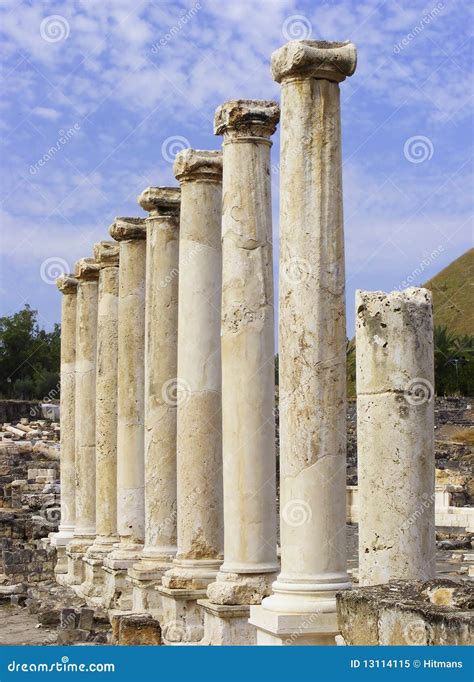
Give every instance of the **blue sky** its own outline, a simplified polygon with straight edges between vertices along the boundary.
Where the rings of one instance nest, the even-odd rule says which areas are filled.
[[[311,1],[279,0],[192,0],[188,2],[153,0],[64,0],[56,2],[2,0],[0,10],[2,39],[1,164],[0,315],[11,314],[28,302],[39,311],[41,325],[49,328],[60,319],[60,297],[53,278],[90,252],[93,243],[108,237],[108,227],[116,215],[144,215],[135,198],[148,185],[174,184],[172,154],[186,146],[217,150],[222,140],[212,134],[213,113],[218,105],[231,98],[279,99],[279,86],[270,79],[270,53],[290,39],[352,40],[358,47],[358,67],[353,77],[342,83],[343,162],[348,316],[348,334],[353,334],[355,288],[388,290],[423,282],[471,247],[472,129],[471,37],[473,5],[467,0],[420,1],[416,0]],[[275,259],[278,255],[278,131],[272,149]]]

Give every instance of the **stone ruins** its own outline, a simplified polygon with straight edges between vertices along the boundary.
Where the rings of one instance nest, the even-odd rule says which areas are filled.
[[[340,109],[340,84],[356,70],[356,47],[350,42],[291,41],[272,55],[272,76],[281,86],[281,108],[273,101],[231,100],[216,109],[213,132],[223,138],[222,151],[186,149],[176,156],[174,171],[179,187],[147,187],[137,200],[147,217],[117,217],[108,232],[114,241],[102,241],[57,283],[62,296],[61,389],[61,524],[44,544],[56,550],[55,580],[93,609],[108,614],[115,643],[311,645],[374,643],[469,643],[473,638],[469,584],[436,579],[433,328],[430,292],[414,288],[390,294],[359,291],[356,302],[358,459],[359,479],[356,502],[346,494],[346,323]],[[279,471],[275,441],[275,374],[270,149],[278,123],[281,137],[281,172],[279,295]],[[359,522],[359,583],[353,591],[346,551],[346,514],[348,507]],[[424,642],[412,642],[406,632],[412,622],[422,626]],[[380,609],[393,627],[382,624]]]

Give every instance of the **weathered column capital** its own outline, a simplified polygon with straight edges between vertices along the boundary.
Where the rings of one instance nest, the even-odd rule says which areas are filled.
[[[354,73],[356,68],[357,60],[356,46],[351,41],[337,42],[303,40],[301,41],[291,41],[274,52],[271,59],[273,79],[279,83],[291,79],[305,79],[312,78],[340,82]]]
[[[117,243],[109,241],[102,241],[94,245],[93,250],[94,258],[101,268],[110,267],[118,267],[119,263],[119,246]]]
[[[149,213],[150,218],[169,216],[179,216],[181,196],[181,192],[179,187],[148,187],[140,194],[137,200],[140,206]]]
[[[78,281],[73,274],[64,274],[56,279],[56,283],[57,287],[62,294],[77,294]]]
[[[264,100],[229,100],[222,105],[215,111],[214,126],[214,135],[224,135],[224,143],[229,140],[233,142],[240,141],[247,141],[250,137],[253,141],[259,140],[271,145],[270,137],[275,131],[280,118],[280,108],[276,102]]]
[[[142,240],[146,240],[146,226],[144,218],[132,217],[116,217],[109,229],[110,236],[116,241]]]
[[[76,262],[75,267],[75,277],[79,282],[84,281],[97,281],[99,276],[100,268],[99,264],[95,262],[94,258],[83,258]]]
[[[197,150],[189,148],[184,150],[176,155],[173,169],[176,179],[181,183],[196,181],[221,182],[223,169],[222,154],[221,150]]]

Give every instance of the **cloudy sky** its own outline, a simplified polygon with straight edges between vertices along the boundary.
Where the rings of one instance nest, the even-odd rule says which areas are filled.
[[[173,184],[172,155],[186,146],[216,150],[222,141],[212,131],[213,112],[228,98],[279,99],[279,86],[270,79],[270,53],[290,39],[352,40],[358,46],[358,66],[355,75],[341,84],[342,95],[344,199],[347,263],[348,332],[352,335],[355,288],[390,290],[423,282],[470,247],[472,225],[469,221],[472,180],[472,92],[470,49],[473,4],[467,0],[420,1],[416,0],[225,0],[63,0],[56,2],[2,0],[0,10],[2,41],[1,162],[0,315],[11,314],[28,302],[39,311],[41,324],[47,328],[60,319],[60,295],[53,283],[60,270],[71,270],[76,259],[90,254],[92,243],[107,237],[108,227],[116,215],[144,215],[135,198],[148,185]],[[274,249],[278,257],[278,131],[273,149]]]

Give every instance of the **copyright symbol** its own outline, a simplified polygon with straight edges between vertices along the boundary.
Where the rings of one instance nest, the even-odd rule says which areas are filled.
[[[420,668],[421,666],[421,661],[417,659],[416,658],[413,662],[413,667],[416,668]]]

